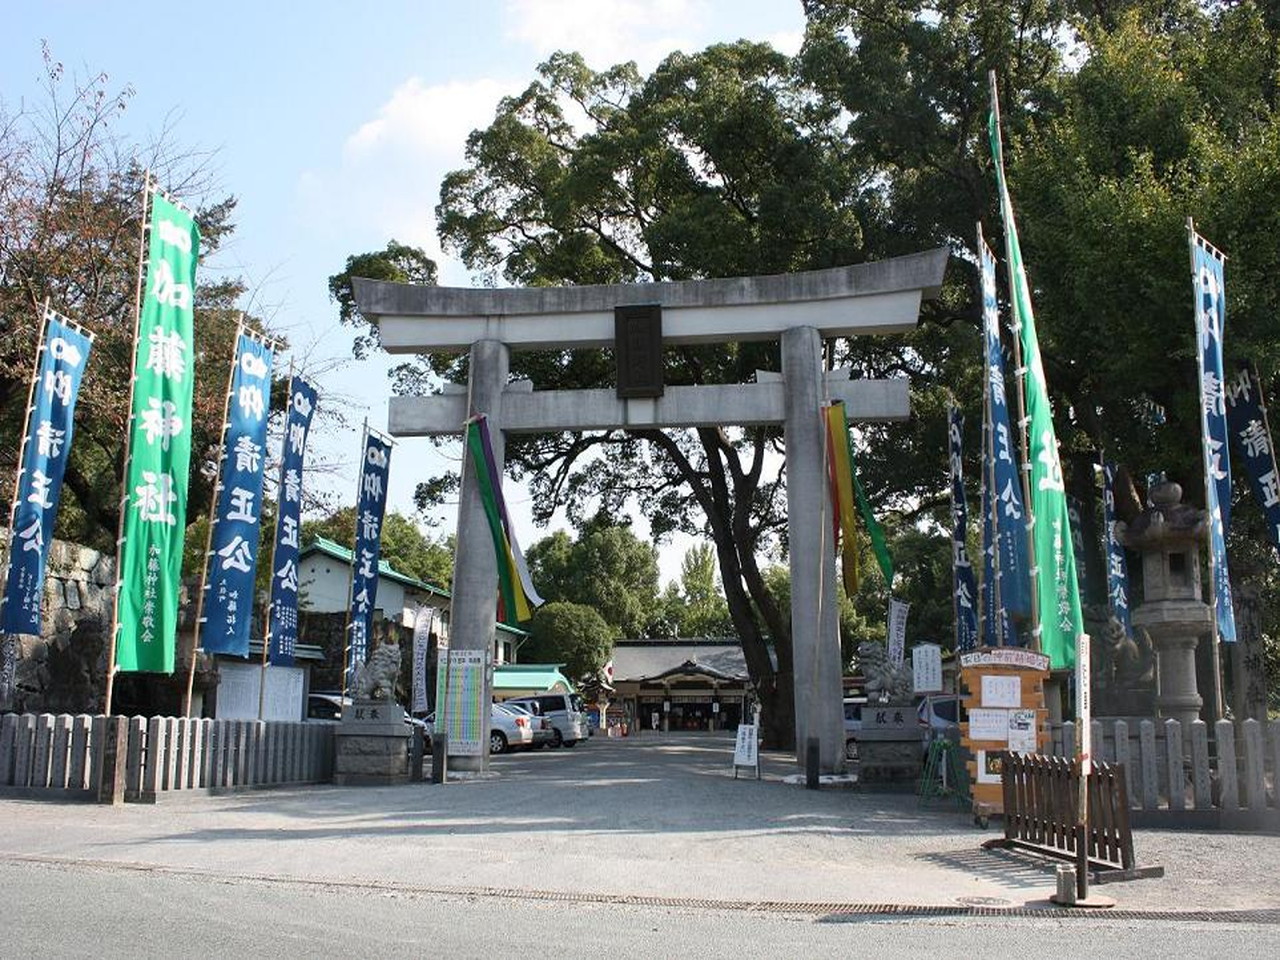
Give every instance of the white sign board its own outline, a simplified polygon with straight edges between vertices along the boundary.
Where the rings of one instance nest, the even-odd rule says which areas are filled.
[[[485,650],[451,649],[448,656],[447,694],[444,703],[445,727],[448,737],[448,756],[479,756],[487,749],[489,736],[490,704],[482,702],[487,659]]]
[[[913,690],[916,694],[937,693],[942,691],[942,648],[936,644],[919,644],[912,649]]]
[[[1009,751],[1013,753],[1030,754],[1037,751],[1036,711],[1032,709],[1019,709],[1008,711],[1008,725],[1007,730]]]
[[[1021,677],[1017,676],[991,675],[984,675],[981,679],[981,703],[982,707],[1007,708],[1018,708],[1022,706],[1021,697]]]
[[[1009,711],[1002,709],[975,708],[968,711],[968,736],[971,741],[992,742],[1003,743],[1007,741],[1009,732]]]
[[[903,664],[905,656],[905,647],[906,625],[909,604],[892,598],[889,607],[888,636],[888,656],[890,661],[895,667],[899,667]]]
[[[981,784],[998,784],[1002,782],[1003,764],[1008,751],[1002,750],[979,750],[977,758],[977,782]]]
[[[734,765],[753,767],[758,766],[758,727],[754,724],[739,724],[737,728],[737,735],[735,744]]]
[[[224,659],[219,661],[219,681],[216,697],[216,718],[221,719],[258,720],[260,679],[264,674],[260,663],[242,663]],[[304,667],[268,666],[265,672],[266,690],[263,702],[263,720],[297,722],[303,718]]]
[[[1022,648],[1012,647],[997,647],[968,652],[960,654],[960,664],[962,668],[989,666],[1009,667],[1042,671],[1048,671],[1050,667],[1049,656]]]

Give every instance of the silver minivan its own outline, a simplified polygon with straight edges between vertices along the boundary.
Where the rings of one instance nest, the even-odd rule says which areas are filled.
[[[532,709],[529,705],[536,704],[539,712],[550,721],[553,729],[551,747],[573,747],[579,740],[586,739],[588,732],[585,705],[581,697],[575,693],[551,693],[510,699],[506,702]]]

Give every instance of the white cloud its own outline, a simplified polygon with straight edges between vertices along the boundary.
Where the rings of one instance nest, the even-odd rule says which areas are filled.
[[[515,85],[488,78],[429,85],[417,77],[412,77],[400,85],[379,109],[376,116],[362,125],[346,139],[343,150],[345,161],[358,161],[383,151],[408,151],[419,156],[445,157],[460,163],[466,138],[472,130],[489,126],[499,98],[515,90]]]
[[[700,41],[710,23],[710,3],[706,0],[506,0],[503,11],[506,38],[529,45],[541,57],[558,50],[580,52],[592,68],[601,69],[619,62],[634,60],[644,69],[651,68],[672,50],[683,49],[689,52],[702,45]]]

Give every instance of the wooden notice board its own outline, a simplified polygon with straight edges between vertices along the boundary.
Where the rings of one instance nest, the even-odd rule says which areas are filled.
[[[966,720],[961,724],[962,742],[972,755],[968,768],[975,810],[988,814],[1003,814],[1002,782],[1000,774],[1004,756],[1011,751],[1024,753],[1041,752],[1049,747],[1048,715],[1045,703],[1044,684],[1049,675],[1049,658],[1045,655],[1019,647],[985,647],[960,654],[960,681]]]

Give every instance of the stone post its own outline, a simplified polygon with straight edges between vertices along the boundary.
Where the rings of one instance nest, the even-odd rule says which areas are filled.
[[[811,737],[818,741],[818,767],[823,774],[844,770],[841,658],[838,632],[837,589],[831,507],[828,490],[821,404],[825,398],[820,333],[813,327],[798,327],[785,330],[780,340],[784,389],[789,548],[791,583],[791,626],[793,650],[797,765],[804,770],[806,744]]]
[[[496,559],[473,464],[464,449],[459,502],[450,630],[450,649],[492,651],[494,643],[498,575]],[[487,417],[497,469],[501,475],[504,464],[504,438],[502,430],[501,403],[509,372],[509,349],[502,342],[482,339],[471,346],[468,397],[469,414],[484,413]],[[453,758],[448,762],[453,769],[482,772],[488,770],[487,733],[479,756]],[[478,693],[487,731],[487,710],[492,698],[490,673],[486,669],[484,680]]]

